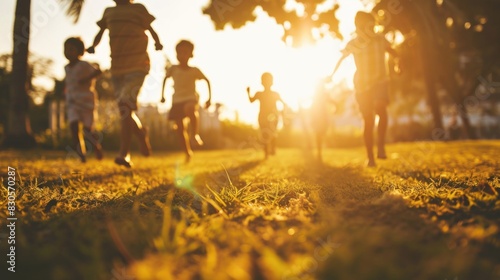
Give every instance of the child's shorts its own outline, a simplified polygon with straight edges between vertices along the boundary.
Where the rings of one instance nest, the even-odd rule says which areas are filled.
[[[261,133],[261,135],[264,141],[267,141],[271,139],[276,137],[277,135],[278,115],[274,113],[270,113],[272,114],[264,115],[259,115],[259,125]]]
[[[143,84],[145,79],[146,73],[138,71],[122,75],[114,76],[112,78],[116,100],[120,109],[128,109],[134,111],[138,109],[137,100],[138,95]]]
[[[358,103],[359,109],[363,116],[367,116],[375,114],[375,105],[379,104],[385,107],[389,104],[389,88],[387,82],[381,82],[363,91],[356,91],[356,99]]]
[[[192,100],[187,100],[189,101],[185,101],[177,103],[173,103],[171,108],[168,114],[168,120],[170,121],[174,121],[181,120],[187,117],[186,110],[186,106],[190,105],[195,107],[195,110],[198,110],[199,104],[198,106],[198,101]]]
[[[68,123],[78,122],[82,122],[83,126],[87,128],[93,129],[95,117],[96,117],[96,112],[92,109],[88,109],[77,106],[67,106],[67,111]]]

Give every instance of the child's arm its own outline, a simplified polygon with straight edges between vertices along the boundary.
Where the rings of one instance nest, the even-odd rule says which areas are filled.
[[[97,35],[96,35],[94,40],[92,46],[87,49],[87,52],[92,54],[95,53],[95,48],[100,42],[102,38],[103,34],[105,30],[105,28],[101,28]]]
[[[348,57],[347,56],[350,54],[343,54],[341,58],[338,61],[331,75],[329,76],[333,77],[339,68],[344,59]]]
[[[399,58],[399,55],[397,51],[390,47],[386,49],[387,53],[388,53],[395,58]]]
[[[164,96],[165,88],[165,87],[167,80],[167,79],[171,76],[167,74],[164,79],[161,93],[161,98],[160,102],[162,103],[166,103],[164,102],[166,101]]]
[[[386,46],[386,52],[394,58],[394,64],[395,62],[394,70],[396,73],[400,73],[401,71],[400,61],[400,56],[398,52],[393,48],[392,47],[390,43],[386,40],[385,42]]]
[[[95,69],[95,71],[94,71],[88,76],[79,80],[80,85],[81,84],[84,84],[89,82],[93,79],[101,75],[102,73],[103,72],[99,69]]]
[[[257,95],[256,93],[252,98],[250,95],[250,87],[246,87],[248,88],[246,89],[248,97],[250,102],[253,103],[257,98],[256,99]]]
[[[149,26],[148,30],[152,36],[155,42],[155,49],[158,51],[163,49],[163,45],[160,42],[159,36],[157,34],[151,26]]]
[[[284,108],[284,109],[288,108],[288,105],[284,102],[279,94],[277,94],[277,101],[281,102]]]
[[[209,95],[208,99],[205,104],[205,108],[208,109],[210,107],[211,103],[212,94],[211,89],[211,85],[208,79],[205,77],[204,79],[207,83],[208,89],[208,93]]]
[[[398,58],[399,56],[399,55],[395,49],[394,50],[391,44],[388,40],[384,38],[383,40],[386,52],[388,53],[395,58]]]

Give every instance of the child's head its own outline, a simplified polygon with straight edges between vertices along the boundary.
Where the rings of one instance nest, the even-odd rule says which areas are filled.
[[[114,0],[114,2],[118,5],[124,5],[129,4],[133,2],[133,0]]]
[[[75,60],[83,56],[85,49],[84,44],[81,38],[79,37],[71,37],[66,40],[64,44],[64,53],[66,58],[70,61]]]
[[[365,31],[373,31],[373,30],[375,26],[375,18],[372,14],[364,12],[358,12],[355,17],[355,25],[357,30]]]
[[[178,58],[179,63],[183,64],[187,63],[189,59],[193,57],[194,45],[193,43],[187,40],[181,40],[176,46],[177,60]]]
[[[261,77],[261,81],[262,85],[266,88],[270,88],[273,84],[273,77],[271,73],[268,72],[264,72]]]

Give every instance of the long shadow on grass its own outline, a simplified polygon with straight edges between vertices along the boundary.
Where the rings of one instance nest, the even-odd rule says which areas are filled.
[[[254,168],[263,162],[263,160],[252,160],[239,165],[228,168],[221,166],[220,170],[212,172],[208,172],[200,175],[197,175],[197,179],[195,181],[197,185],[204,186],[208,181],[213,183],[217,187],[228,184],[230,181],[236,185],[238,185],[241,183],[239,177],[241,174]]]
[[[78,205],[69,213],[54,214],[49,219],[41,221],[30,221],[27,217],[24,222],[18,224],[18,239],[17,255],[20,266],[17,275],[22,279],[119,279],[118,274],[124,279],[130,279],[129,275],[112,267],[117,260],[126,261],[123,251],[117,243],[123,243],[126,251],[134,258],[141,258],[154,251],[153,240],[160,232],[162,221],[163,209],[158,206],[165,202],[169,190],[176,189],[174,200],[173,205],[190,205],[193,201],[193,194],[186,190],[181,190],[176,188],[176,178],[168,178],[161,183],[138,194],[131,192],[127,193],[120,197],[109,201],[97,202],[95,206],[83,205]],[[223,168],[210,172],[195,174],[190,174],[193,178],[193,186],[203,186],[210,177],[214,182],[222,184],[222,180],[227,180],[226,174],[238,174],[257,166],[261,161],[249,161],[224,170]],[[118,235],[113,238],[110,234],[110,226],[115,229]],[[85,177],[86,181],[100,178]],[[111,173],[111,176],[122,175],[121,173]],[[73,200],[78,201],[78,193]],[[44,211],[42,206],[39,210]]]
[[[338,203],[352,200],[358,203],[372,200],[381,196],[382,192],[373,186],[372,180],[365,175],[362,168],[348,165],[344,166],[333,166],[312,160],[305,163],[305,168],[301,175],[301,179],[314,185],[319,186],[319,192],[322,202],[328,205],[334,205]]]
[[[40,181],[37,185],[39,188],[48,187],[54,187],[59,186],[66,187],[71,185],[76,182],[80,183],[84,181],[94,181],[99,182],[103,180],[103,178],[108,178],[112,176],[118,175],[122,175],[133,176],[134,171],[130,170],[116,170],[118,171],[111,172],[90,176],[83,173],[77,172],[71,173],[69,178],[67,174],[66,177],[61,176],[60,178],[56,179],[46,180],[42,177],[37,179]]]
[[[477,248],[451,246],[449,236],[443,234],[435,223],[429,223],[420,216],[424,211],[409,208],[401,198],[383,193],[363,169],[351,166],[334,166],[310,162],[305,164],[301,179],[311,186],[311,193],[317,193],[317,202],[320,214],[320,222],[326,225],[324,229],[326,237],[311,255],[313,266],[309,273],[319,279],[481,279],[493,279],[495,264],[499,257],[493,257],[491,249],[478,254]],[[325,244],[337,244],[337,246],[324,249]],[[473,262],[481,255],[481,261]],[[307,275],[298,275],[306,279]],[[489,267],[484,271],[483,266]]]

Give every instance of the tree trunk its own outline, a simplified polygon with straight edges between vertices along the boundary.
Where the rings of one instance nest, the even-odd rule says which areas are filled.
[[[419,33],[420,41],[419,47],[420,49],[420,54],[422,61],[424,82],[427,89],[427,101],[430,109],[434,124],[434,131],[444,130],[441,109],[441,103],[436,91],[436,62],[440,57],[437,49],[438,47],[435,42],[438,38],[438,33],[433,27],[433,23],[429,13],[433,8],[429,5],[434,5],[429,2],[413,2],[412,7],[415,11],[413,20],[416,24],[417,32]]]
[[[458,113],[462,121],[463,128],[466,134],[468,139],[477,139],[477,135],[476,134],[473,126],[471,125],[466,106],[464,106],[461,104],[457,104],[458,108]]]
[[[13,33],[13,42],[14,46],[13,51],[12,77],[10,87],[10,102],[8,110],[8,121],[6,135],[3,146],[7,148],[31,148],[37,145],[31,130],[30,120],[28,116],[29,108],[29,98],[27,90],[27,79],[30,27],[30,16],[31,0],[17,0]]]
[[[458,88],[455,83],[452,88],[455,95],[455,105],[458,113],[462,121],[462,125],[465,133],[468,139],[478,139],[474,128],[471,124],[467,107],[467,97],[474,97],[475,90],[479,85],[479,79],[476,78],[479,73],[474,73],[469,75],[463,73],[463,78],[465,81],[462,88]],[[478,102],[476,106],[479,106],[479,100],[475,98],[473,100]]]
[[[444,129],[441,110],[440,101],[436,91],[436,83],[433,77],[433,75],[430,69],[432,66],[427,64],[429,63],[424,60],[424,75],[425,83],[427,91],[427,102],[430,109],[431,113],[434,123],[434,129],[440,129],[440,130]],[[423,48],[421,52],[424,52]]]

